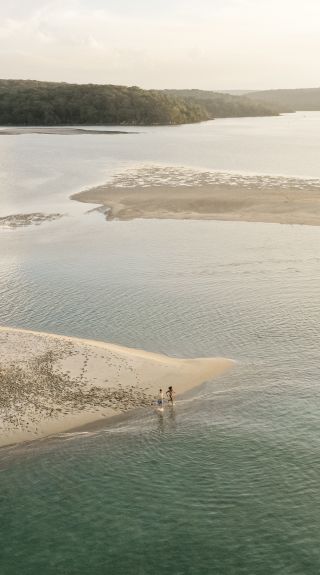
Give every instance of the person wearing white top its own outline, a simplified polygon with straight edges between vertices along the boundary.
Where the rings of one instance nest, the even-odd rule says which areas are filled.
[[[157,403],[159,408],[163,407],[164,400],[164,396],[163,391],[161,388],[159,391]]]

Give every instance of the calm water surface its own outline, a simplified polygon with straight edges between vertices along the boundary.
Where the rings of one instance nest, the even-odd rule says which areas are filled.
[[[104,340],[180,356],[223,355],[238,360],[234,371],[187,394],[160,418],[146,411],[132,414],[125,420],[103,426],[87,434],[69,434],[0,451],[0,574],[51,575],[131,574],[220,575],[316,574],[320,572],[319,530],[320,414],[319,326],[320,322],[320,228],[248,223],[155,221],[105,222],[98,212],[86,213],[90,206],[69,201],[71,192],[99,183],[128,167],[148,164],[175,165],[210,170],[320,178],[320,114],[302,113],[278,118],[225,120],[178,128],[143,129],[141,134],[106,138],[102,136],[32,136],[8,137],[0,139],[1,215],[23,211],[60,211],[69,214],[60,220],[37,227],[0,231],[0,323]]]

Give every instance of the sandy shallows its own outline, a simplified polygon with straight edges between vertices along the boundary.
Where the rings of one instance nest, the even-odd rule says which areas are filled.
[[[61,218],[64,214],[56,213],[46,214],[39,212],[34,213],[27,213],[13,214],[6,216],[0,218],[0,227],[4,227],[15,228],[32,225],[39,225],[44,222],[53,221]]]
[[[99,204],[106,208],[106,219],[128,220],[138,218],[155,219],[193,219],[260,222],[320,225],[320,181],[294,178],[259,176],[247,176],[239,174],[227,174],[216,172],[201,172],[184,168],[162,167],[155,166],[126,172],[118,175],[107,184],[72,195],[72,199],[83,202]]]
[[[169,385],[173,385],[177,395],[224,372],[233,366],[232,360],[220,358],[178,359],[106,343],[3,327],[0,331],[0,445],[37,438],[83,425],[90,422],[124,412],[136,407],[150,408],[160,387],[166,390]]]

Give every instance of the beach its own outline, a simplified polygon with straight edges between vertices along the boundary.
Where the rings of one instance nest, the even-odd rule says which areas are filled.
[[[219,375],[232,367],[234,361],[223,358],[208,358],[180,359],[97,341],[88,340],[32,331],[0,327],[0,373],[2,392],[0,402],[0,446],[42,437],[80,427],[91,422],[118,415],[134,408],[152,409],[160,387],[165,391],[172,384],[177,395]]]

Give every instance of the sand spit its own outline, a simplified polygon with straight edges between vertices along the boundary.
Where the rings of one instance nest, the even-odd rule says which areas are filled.
[[[161,167],[156,166],[133,171],[128,171],[118,175],[108,184],[74,194],[71,199],[104,206],[106,219],[130,220],[135,218],[158,219],[194,219],[260,222],[316,225],[320,225],[320,181],[294,178],[243,175],[193,171],[185,168]]]
[[[36,134],[42,134],[65,135],[80,135],[84,134],[99,135],[109,135],[126,134],[139,133],[137,132],[117,130],[97,130],[88,128],[58,127],[14,127],[12,128],[5,128],[0,130],[0,135],[13,135]]]
[[[33,439],[81,426],[87,423],[125,412],[136,407],[145,407],[149,409],[160,387],[165,388],[172,384],[179,394],[230,369],[233,364],[232,360],[220,358],[179,359],[97,341],[86,340],[11,328],[1,327],[0,335],[0,445],[7,445],[15,442]]]
[[[29,213],[13,214],[6,216],[0,218],[0,227],[5,227],[14,228],[32,225],[38,225],[44,222],[53,221],[61,218],[64,214],[56,213],[46,214],[39,212],[34,213]]]

